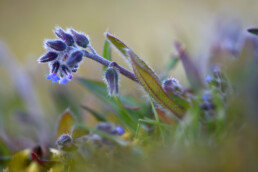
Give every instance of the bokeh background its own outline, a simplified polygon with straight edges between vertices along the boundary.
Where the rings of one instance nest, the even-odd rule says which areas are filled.
[[[44,75],[48,73],[48,65],[38,64],[36,60],[44,53],[43,42],[44,38],[54,38],[53,30],[56,26],[67,27],[72,27],[89,35],[94,48],[101,54],[104,41],[104,32],[108,31],[123,40],[159,74],[160,74],[175,51],[172,43],[177,40],[184,44],[195,60],[208,54],[210,45],[217,38],[216,32],[220,22],[229,22],[232,28],[237,27],[245,28],[258,25],[258,0],[252,0],[137,0],[62,0],[0,0],[0,38],[1,42],[0,57],[0,130],[10,132],[19,131],[20,135],[31,135],[30,128],[23,124],[34,125],[31,116],[47,122],[50,130],[52,130],[59,114],[69,107],[79,117],[91,125],[92,119],[87,117],[87,113],[81,110],[80,104],[86,104],[95,109],[99,101],[74,81],[66,85],[53,84],[45,79]],[[102,65],[88,59],[84,63],[76,75],[98,80],[102,80]],[[140,91],[136,84],[121,76],[121,94],[136,94]],[[184,87],[188,86],[182,65],[178,64],[176,68],[169,75],[178,78]],[[112,52],[114,60],[127,67],[118,53]]]

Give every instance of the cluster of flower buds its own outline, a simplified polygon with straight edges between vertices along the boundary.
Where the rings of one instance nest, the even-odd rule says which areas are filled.
[[[67,29],[66,33],[62,28],[57,27],[54,32],[59,39],[53,40],[45,40],[44,45],[44,46],[47,51],[45,54],[38,59],[38,62],[43,63],[48,63],[49,65],[50,70],[50,74],[46,75],[47,80],[52,80],[53,84],[54,83],[59,81],[59,84],[65,84],[72,79],[72,72],[77,72],[78,69],[80,64],[83,59],[83,55],[82,48],[86,48],[89,44],[89,39],[82,33],[80,33],[72,29]]]
[[[117,69],[115,68],[117,64],[114,62],[110,63],[110,64],[105,72],[104,76],[104,80],[108,88],[108,94],[111,96],[117,96],[119,92],[119,77]]]
[[[102,122],[98,124],[97,123],[96,129],[100,131],[104,132],[111,135],[123,135],[125,133],[124,129],[120,126],[115,126],[114,124],[106,122]],[[94,133],[89,133],[85,138],[88,142],[92,143],[97,146],[113,145],[112,144],[114,143],[111,140],[104,138],[99,135]]]

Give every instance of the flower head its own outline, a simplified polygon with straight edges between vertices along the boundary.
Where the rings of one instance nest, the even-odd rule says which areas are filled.
[[[79,66],[83,59],[83,53],[82,48],[87,48],[87,46],[89,42],[87,37],[83,34],[71,29],[66,29],[70,32],[65,32],[62,28],[58,27],[54,32],[58,38],[59,39],[51,40],[47,40],[44,42],[44,46],[47,51],[44,55],[41,56],[38,60],[39,63],[48,63],[50,71],[50,74],[46,75],[45,75],[47,80],[52,80],[53,83],[65,84],[72,79],[72,72],[77,72]]]

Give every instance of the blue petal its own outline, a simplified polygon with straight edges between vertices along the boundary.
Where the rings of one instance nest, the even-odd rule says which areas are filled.
[[[67,77],[68,79],[72,79],[72,75],[70,73]]]
[[[116,130],[117,130],[118,135],[121,135],[125,133],[124,128],[123,130],[122,126],[117,126]]]
[[[62,78],[59,82],[59,84],[66,84],[68,80],[67,78]]]
[[[52,82],[55,83],[61,79],[59,77],[55,75],[55,76],[52,77]]]
[[[205,80],[205,81],[209,83],[210,82],[212,81],[212,77],[209,75],[208,75]]]
[[[53,79],[53,77],[57,74],[54,73],[52,73],[48,75],[45,75],[47,80]]]
[[[47,80],[48,80],[52,79],[52,75],[45,75]]]

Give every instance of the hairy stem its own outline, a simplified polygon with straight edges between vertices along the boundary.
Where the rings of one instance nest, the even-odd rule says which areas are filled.
[[[84,50],[83,51],[84,56],[89,58],[100,63],[105,66],[109,66],[112,62],[100,56],[96,53],[97,54],[93,53],[88,52],[90,51]],[[138,83],[138,81],[135,75],[131,72],[121,66],[117,64],[115,66],[118,71],[123,75],[132,80]]]

